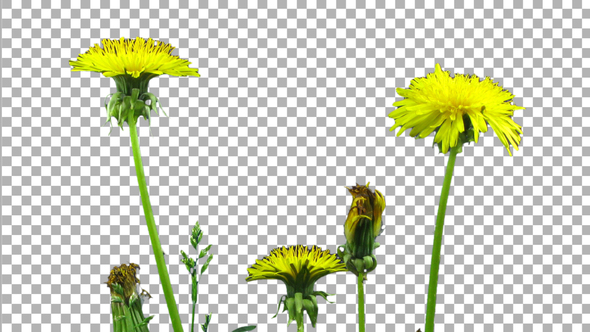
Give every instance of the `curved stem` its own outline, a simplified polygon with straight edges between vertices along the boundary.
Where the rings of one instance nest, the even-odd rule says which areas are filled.
[[[139,143],[136,126],[136,121],[132,114],[128,119],[129,128],[135,166],[139,188],[147,225],[152,246],[156,261],[162,287],[167,304],[168,309],[174,332],[183,332],[176,302],[173,293],[171,284],[159,238],[149,198],[141,157]]]
[[[446,211],[448,197],[457,153],[461,151],[462,147],[462,143],[460,142],[456,146],[451,149],[443,184],[437,216],[434,236],[429,283],[427,302],[427,310],[426,317],[425,332],[434,332],[434,322],[436,302],[438,277],[439,268],[445,215]]]
[[[365,318],[364,297],[364,287],[363,282],[365,274],[366,273],[360,272],[359,271],[358,280],[358,301],[359,323],[359,332],[365,332]]]

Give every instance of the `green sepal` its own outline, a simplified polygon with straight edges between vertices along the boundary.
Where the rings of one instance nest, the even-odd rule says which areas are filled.
[[[141,100],[136,100],[133,105],[133,110],[136,111],[143,111],[145,105],[145,103]],[[143,112],[140,112],[137,116],[143,115]],[[145,119],[145,116],[144,117]]]
[[[120,297],[116,295],[111,295],[111,302],[114,303],[124,303],[123,299]]]
[[[288,311],[289,318],[288,319],[288,327],[295,318],[295,302],[294,298],[289,298],[289,297],[284,301],[284,305],[285,307]]]
[[[154,111],[159,115],[158,110],[158,105],[166,117],[168,117],[163,108],[158,98],[154,95],[146,92],[147,93],[142,94],[141,98],[145,97],[144,96],[150,99],[151,101],[150,108]]]
[[[119,102],[120,102],[120,98],[122,94],[121,92],[117,92],[108,96],[112,96],[109,101],[108,105],[107,107],[106,100],[105,98],[105,106],[107,110],[107,114],[109,115],[109,119],[114,106]]]
[[[149,322],[150,321],[154,318],[153,314],[152,316],[150,316],[144,319],[143,321],[138,324],[134,326],[134,328],[138,328],[140,327],[147,326]]]
[[[306,310],[314,328],[316,324],[317,320],[318,313],[317,300],[315,303],[311,300],[312,299],[315,300],[315,297],[312,296],[311,299],[307,299],[303,299],[303,308]]]
[[[364,263],[364,267],[367,271],[367,273],[370,272],[376,268],[376,259],[373,258],[374,255],[370,255],[372,256],[364,256],[363,259]]]
[[[355,258],[353,261],[353,263],[355,267],[357,272],[364,272],[364,260],[360,258]]]
[[[131,97],[131,101],[133,102],[137,101],[137,100],[139,96],[139,91],[140,93],[139,89],[135,88],[133,88],[132,91]]]
[[[329,294],[325,292],[321,291],[314,291],[314,292],[310,294],[313,296],[320,296],[324,298],[324,300],[325,300],[330,303],[335,303],[330,301],[327,298],[327,296],[333,296],[336,294]]]
[[[256,327],[256,325],[252,326],[249,326],[241,327],[232,331],[233,332],[245,332],[254,330]]]
[[[128,306],[125,305],[124,307],[124,311],[125,317],[129,318],[127,319],[125,319],[126,327],[127,327],[127,331],[133,331],[133,325],[132,318],[131,320],[132,315],[130,311]]]
[[[281,303],[283,303],[284,299],[285,297],[286,299],[286,295],[283,295],[280,299],[278,305],[277,311],[275,315],[271,318],[275,318],[277,316],[280,309]],[[285,303],[283,313],[286,309],[287,310],[286,304]]]
[[[213,254],[211,254],[204,265],[203,265],[201,269],[201,273],[200,273],[201,275],[205,272],[209,265],[209,264],[213,258]]]
[[[125,295],[123,287],[119,284],[112,284],[112,289],[118,294],[124,297]]]
[[[199,255],[199,259],[207,255],[207,253],[210,249],[213,246],[211,245],[210,245],[205,248],[206,249],[201,250],[201,251]]]
[[[294,297],[295,303],[295,309],[298,313],[299,312],[302,310],[303,306],[303,302],[302,293],[298,292],[296,292]]]
[[[302,293],[298,292],[296,292],[294,297],[295,315],[296,320],[298,327],[302,325],[303,325],[303,311],[302,313],[303,306],[303,302]]]
[[[107,113],[107,121],[104,123],[110,123],[110,126],[109,137],[112,131],[112,123],[111,118],[113,114],[112,115],[112,110],[113,110],[116,104],[120,103],[120,97],[122,94],[121,92],[118,92],[110,94],[105,98],[105,106]],[[110,96],[110,99],[107,106],[107,100]]]
[[[131,97],[129,96],[124,96],[122,99],[122,101],[119,107],[119,112],[118,116],[121,117],[123,111],[125,111],[129,109],[131,105]]]
[[[134,305],[135,302],[139,300],[138,296],[137,296],[136,292],[132,292],[134,293],[130,296],[129,303],[129,305],[130,307]]]

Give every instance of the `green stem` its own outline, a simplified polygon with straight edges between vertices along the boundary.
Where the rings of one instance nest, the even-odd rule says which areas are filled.
[[[162,287],[167,304],[168,309],[174,332],[183,332],[176,302],[173,293],[171,284],[159,238],[149,198],[142,162],[136,126],[136,120],[131,114],[127,121],[130,129],[130,135],[136,172],[143,207],[150,238],[157,265]]]
[[[436,302],[438,277],[440,262],[441,249],[445,215],[446,211],[447,203],[456,157],[462,148],[462,143],[458,142],[456,146],[451,149],[443,184],[437,216],[434,236],[429,283],[427,303],[427,307],[425,332],[434,332],[434,322]]]
[[[192,321],[191,332],[194,332],[194,325],[195,313],[196,303],[193,303]]]
[[[359,323],[359,332],[365,332],[365,318],[364,297],[364,287],[363,282],[365,274],[366,273],[360,272],[359,271],[358,280],[358,301]]]

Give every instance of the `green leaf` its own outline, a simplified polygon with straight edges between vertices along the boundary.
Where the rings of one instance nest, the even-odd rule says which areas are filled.
[[[240,332],[251,331],[255,329],[256,327],[256,325],[252,326],[249,326],[241,327],[237,329],[231,332]]]
[[[213,254],[211,254],[208,259],[206,263],[202,266],[201,271],[201,275],[205,272],[209,265],[209,264],[213,258]]]
[[[207,253],[210,249],[212,246],[213,245],[209,245],[209,246],[202,250],[201,251],[199,255],[199,259],[207,255]]]

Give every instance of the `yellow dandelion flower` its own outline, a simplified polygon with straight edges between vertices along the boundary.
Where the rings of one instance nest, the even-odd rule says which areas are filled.
[[[318,311],[316,296],[321,296],[325,298],[330,294],[320,291],[314,291],[315,282],[328,274],[347,270],[345,264],[340,261],[336,255],[330,254],[329,250],[322,251],[319,247],[314,246],[310,249],[306,246],[298,245],[273,249],[269,255],[260,260],[256,260],[256,264],[248,268],[249,276],[245,279],[249,281],[267,279],[275,279],[283,281],[287,288],[287,295],[283,296],[279,302],[279,307],[284,300],[284,309],[289,311],[289,325],[292,320],[297,320],[298,327],[302,330],[303,324],[303,310],[307,311],[314,327],[316,323]]]
[[[138,37],[134,40],[121,37],[119,40],[102,39],[103,48],[96,44],[85,53],[78,56],[77,60],[69,62],[72,67],[72,71],[90,71],[99,72],[107,77],[111,77],[115,80],[117,92],[106,97],[110,98],[108,105],[105,99],[105,106],[107,113],[107,122],[111,123],[111,117],[116,118],[120,127],[123,128],[123,122],[135,125],[140,115],[151,122],[150,111],[158,112],[159,99],[154,95],[147,92],[149,81],[153,78],[163,74],[174,76],[193,76],[200,77],[197,69],[188,67],[191,62],[170,54],[175,48],[169,44],[159,41],[155,44],[154,40],[150,38],[148,40]],[[149,99],[150,103],[146,104]]]
[[[450,77],[449,71],[442,71],[440,65],[436,63],[435,72],[429,74],[425,77],[415,78],[408,89],[396,88],[397,93],[405,99],[392,104],[397,107],[388,117],[395,119],[395,124],[390,130],[401,127],[397,137],[408,128],[413,128],[409,135],[413,137],[423,138],[436,131],[434,142],[438,144],[441,151],[445,153],[451,148],[470,141],[478,141],[479,132],[486,132],[489,124],[508,151],[511,156],[510,144],[517,150],[520,142],[521,126],[514,122],[512,118],[514,110],[525,108],[511,104],[514,96],[509,92],[487,77],[483,80],[475,75],[470,76],[461,74]]]
[[[138,37],[135,40],[122,37],[118,40],[103,39],[103,49],[97,43],[85,53],[78,56],[77,61],[70,61],[70,65],[74,67],[71,71],[90,71],[99,72],[108,77],[113,77],[121,75],[128,75],[134,78],[138,78],[143,74],[150,74],[156,76],[167,74],[173,76],[195,76],[199,78],[198,69],[190,68],[188,66],[191,62],[170,54],[176,48],[159,40],[156,45],[154,40],[150,38],[146,41],[145,39]]]

